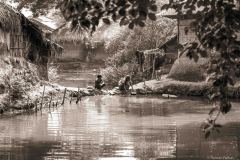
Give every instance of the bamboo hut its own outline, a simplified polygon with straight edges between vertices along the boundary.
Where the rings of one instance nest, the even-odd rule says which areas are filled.
[[[107,28],[107,26],[102,26],[98,28],[96,32],[92,35],[87,31],[83,29],[71,30],[71,27],[69,23],[68,23],[56,29],[53,33],[51,37],[54,41],[62,45],[64,49],[64,53],[62,57],[62,61],[67,62],[93,62],[95,64],[104,64],[104,60],[105,60],[107,55],[105,54],[104,45],[103,33]]]
[[[88,34],[85,30],[77,31],[75,30],[73,31],[70,29],[71,27],[69,23],[68,23],[59,27],[58,29],[54,30],[51,36],[51,39],[56,42],[60,44],[64,49],[64,53],[62,57],[61,56],[61,61],[66,62],[72,62],[81,61],[85,61],[87,56],[87,45],[90,44],[88,38]]]
[[[40,77],[47,80],[48,78],[47,71],[47,67],[48,61],[50,56],[56,55],[62,52],[62,48],[56,44],[55,44],[46,38],[43,32],[38,25],[39,24],[34,23],[28,19],[22,14],[10,6],[4,3],[0,2],[0,56],[5,56],[22,57],[38,66],[38,70]]]
[[[43,33],[46,38],[51,39],[51,35],[54,30],[53,28],[49,27],[50,26],[43,24],[39,19],[33,18],[28,19],[35,24],[41,29]]]

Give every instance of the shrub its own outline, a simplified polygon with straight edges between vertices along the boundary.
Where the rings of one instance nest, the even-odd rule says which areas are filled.
[[[106,68],[102,70],[102,74],[103,74],[107,82],[111,84],[116,85],[119,79],[127,74],[132,75],[133,81],[136,83],[142,81],[142,74],[137,72],[138,66],[136,63],[135,51],[139,50],[143,50],[154,49],[164,43],[176,34],[176,21],[163,17],[156,21],[148,21],[145,27],[141,28],[136,28],[133,30],[126,29],[125,31],[121,32],[121,34],[115,37],[108,42],[105,47],[105,51],[112,56],[106,59],[105,64]]]
[[[59,80],[59,76],[57,72],[59,67],[58,65],[55,65],[51,63],[51,64],[48,65],[48,76],[49,82],[57,82]]]
[[[109,84],[115,86],[117,86],[120,79],[125,76],[128,75],[130,75],[132,78],[133,83],[136,83],[142,81],[142,79],[140,73],[136,70],[138,70],[138,65],[134,63],[127,63],[120,67],[118,67],[110,66],[102,70],[101,73],[103,76],[105,81]]]

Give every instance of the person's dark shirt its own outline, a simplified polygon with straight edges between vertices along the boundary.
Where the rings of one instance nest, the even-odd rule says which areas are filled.
[[[95,88],[97,89],[101,89],[104,84],[103,80],[98,78],[95,80]]]

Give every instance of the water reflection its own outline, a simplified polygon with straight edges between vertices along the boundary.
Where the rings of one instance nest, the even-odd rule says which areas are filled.
[[[60,160],[109,160],[140,159],[140,160],[159,159],[239,159],[240,149],[240,119],[239,115],[240,113],[239,104],[235,103],[235,110],[220,120],[224,125],[220,133],[214,132],[209,139],[204,139],[200,127],[200,123],[203,119],[211,106],[208,102],[201,100],[191,100],[165,99],[157,97],[128,97],[106,96],[87,97],[79,104],[66,105],[49,111],[45,111],[41,114],[33,115],[24,115],[9,119],[1,119],[0,124],[0,160],[36,160],[40,159],[49,160],[55,159]]]
[[[83,88],[89,86],[94,86],[94,82],[96,78],[96,71],[90,70],[81,70],[77,71],[73,70],[63,70],[65,71],[60,71],[59,77],[59,81],[58,83],[64,86],[69,87],[78,87]]]

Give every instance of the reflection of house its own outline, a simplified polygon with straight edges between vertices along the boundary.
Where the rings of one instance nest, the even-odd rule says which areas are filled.
[[[42,77],[46,79],[48,78],[47,73],[47,66],[49,57],[53,54],[55,54],[55,51],[59,49],[61,53],[61,47],[47,39],[42,31],[38,25],[38,24],[34,23],[28,19],[22,14],[6,4],[0,2],[0,13],[1,11],[0,18],[0,55],[5,55],[3,56],[9,55],[15,57],[22,57],[35,64],[38,65],[38,69],[39,73]]]

